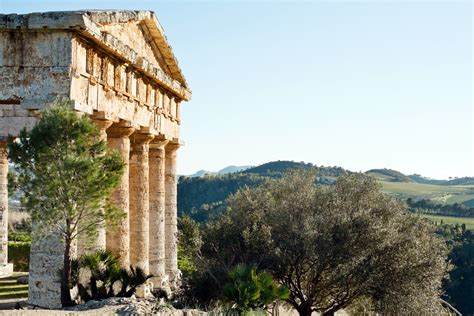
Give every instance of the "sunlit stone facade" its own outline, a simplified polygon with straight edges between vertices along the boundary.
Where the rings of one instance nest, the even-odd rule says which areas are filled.
[[[44,13],[0,15],[0,265],[8,273],[6,244],[7,236],[8,199],[7,180],[8,164],[5,145],[9,137],[16,137],[22,128],[32,128],[42,110],[59,96],[71,98],[71,107],[90,116],[98,127],[102,138],[107,139],[109,148],[119,151],[126,164],[125,173],[111,197],[116,206],[124,210],[127,215],[114,230],[109,226],[99,230],[97,240],[91,244],[85,242],[84,236],[80,236],[77,245],[77,256],[96,249],[108,249],[119,256],[123,266],[136,265],[154,275],[153,286],[174,290],[179,279],[177,264],[176,154],[180,144],[180,104],[191,99],[191,93],[156,16],[151,11],[79,11]],[[33,242],[30,262],[29,303],[53,308],[60,306],[60,283],[57,271],[62,263],[62,244],[59,240],[47,239]]]

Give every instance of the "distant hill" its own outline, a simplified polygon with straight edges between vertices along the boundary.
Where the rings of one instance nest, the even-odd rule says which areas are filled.
[[[340,175],[352,172],[339,167],[319,166],[310,163],[289,161],[273,161],[255,167],[243,166],[230,166],[216,172],[201,170],[190,176],[183,176],[179,178],[178,187],[178,211],[180,215],[187,214],[199,221],[203,221],[222,211],[225,207],[225,200],[243,186],[253,187],[259,185],[269,178],[277,178],[282,176],[287,170],[294,169],[316,170],[317,174],[317,185],[327,185],[333,183]],[[457,203],[469,207],[474,207],[474,178],[463,178],[448,180],[438,180],[426,178],[419,175],[412,175],[408,176],[398,171],[384,168],[386,169],[372,169],[366,172],[380,181],[383,191],[404,200],[411,198],[412,201],[429,200],[437,204],[448,205]]]
[[[252,166],[236,166],[230,165],[232,166],[228,166],[218,171],[217,174],[226,174],[238,172],[246,170],[250,168],[252,168]]]
[[[212,175],[219,175],[233,173],[242,171],[250,168],[253,166],[235,166],[231,165],[224,168],[216,172],[209,171],[205,170],[200,170],[195,173],[191,175],[187,175],[190,177],[200,177]]]
[[[400,172],[395,170],[389,169],[383,168],[385,169],[372,169],[365,172],[365,173],[374,177],[381,181],[398,182],[415,182],[414,180]]]
[[[216,173],[217,172],[212,172],[204,170],[200,170],[195,173],[191,175],[187,175],[190,177],[203,177],[207,175],[215,175]]]
[[[240,188],[244,186],[252,187],[260,185],[268,178],[276,178],[280,177],[287,171],[291,169],[304,169],[308,170],[312,169],[316,171],[318,184],[330,184],[334,182],[337,177],[347,172],[347,171],[339,167],[332,167],[316,166],[309,163],[288,161],[274,161],[255,167],[248,168],[242,167],[237,167],[225,168],[214,174],[202,170],[196,173],[192,176],[180,176],[178,184],[178,214],[187,214],[199,221],[204,221],[223,210],[225,206],[224,202],[230,195],[235,193]],[[246,169],[239,172],[227,172],[239,168]]]
[[[343,174],[348,172],[350,172],[340,167],[330,167],[320,166],[314,165],[310,163],[289,161],[281,161],[277,161],[266,163],[259,166],[248,169],[242,172],[247,174],[249,173],[258,174],[264,176],[281,176],[285,172],[292,169],[303,169],[307,170],[314,169],[317,173],[319,179],[327,179],[322,181],[326,183],[326,180],[334,179]]]
[[[474,185],[474,178],[472,177],[468,177],[456,178],[449,180],[440,180],[427,178],[422,176],[418,174],[408,175],[409,178],[418,183],[437,185]]]
[[[245,173],[250,173],[262,175],[279,175],[284,172],[290,169],[311,169],[315,167],[310,163],[299,162],[289,161],[275,161],[273,162],[266,163],[259,166],[250,168],[242,172]]]

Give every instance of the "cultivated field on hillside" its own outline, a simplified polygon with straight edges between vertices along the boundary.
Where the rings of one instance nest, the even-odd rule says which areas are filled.
[[[394,182],[380,181],[382,185],[383,191],[400,197],[405,199],[410,197],[415,198],[421,198],[430,199],[436,202],[450,204],[459,203],[463,203],[467,201],[474,200],[474,186],[472,185],[459,186],[443,185],[438,185],[424,184],[412,182],[411,183],[403,182]]]
[[[448,224],[452,225],[457,224],[466,224],[466,228],[470,230],[474,230],[474,218],[458,217],[445,216],[431,215],[421,214],[419,215],[430,220],[434,222],[435,223],[440,224],[442,220],[444,224]]]

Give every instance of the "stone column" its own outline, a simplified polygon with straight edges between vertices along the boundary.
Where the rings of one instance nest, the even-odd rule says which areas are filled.
[[[112,194],[111,199],[115,206],[124,211],[126,215],[115,228],[107,224],[106,232],[106,249],[110,251],[114,254],[120,257],[121,265],[126,268],[128,268],[130,264],[129,250],[130,238],[129,213],[129,166],[130,144],[129,136],[134,132],[133,128],[116,124],[107,129],[108,143],[109,148],[116,150],[119,152],[125,164],[124,173],[119,184]]]
[[[8,263],[8,176],[8,161],[7,146],[7,142],[3,141],[0,141],[0,267],[6,266]]]
[[[149,165],[148,160],[149,142],[155,137],[150,134],[135,133],[131,136],[132,148],[130,156],[130,174],[129,176],[130,186],[130,261],[131,265],[141,267],[145,273],[149,274]]]
[[[77,239],[77,255],[80,256],[86,253],[106,249],[106,233],[105,224],[97,228],[97,236],[92,241],[88,237],[86,233],[80,233]],[[98,140],[107,141],[107,136],[106,129],[112,125],[113,121],[105,120],[93,119],[94,124],[98,127],[99,131]],[[79,230],[81,226],[81,223],[79,223]]]
[[[165,243],[165,270],[170,282],[170,286],[172,290],[177,288],[180,276],[177,264],[177,183],[176,164],[177,150],[181,145],[174,143],[169,143],[165,148],[166,153],[165,164]]]
[[[155,276],[151,279],[155,288],[168,288],[168,284],[165,271],[165,147],[168,142],[167,140],[157,140],[150,143],[149,160],[149,169],[150,219],[150,243],[149,254],[150,274]]]

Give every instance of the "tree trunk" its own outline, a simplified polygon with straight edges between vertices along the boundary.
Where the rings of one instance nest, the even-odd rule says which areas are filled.
[[[63,272],[61,280],[61,305],[64,307],[72,306],[73,304],[70,293],[70,288],[69,288],[71,272],[71,259],[70,255],[71,239],[68,237],[66,237],[65,240],[64,262],[63,265]]]
[[[297,309],[298,312],[300,316],[311,316],[312,312],[312,308],[310,305],[309,307],[304,305],[300,305]]]
[[[335,311],[332,309],[327,311],[326,311],[321,314],[323,316],[333,316],[335,315]]]

